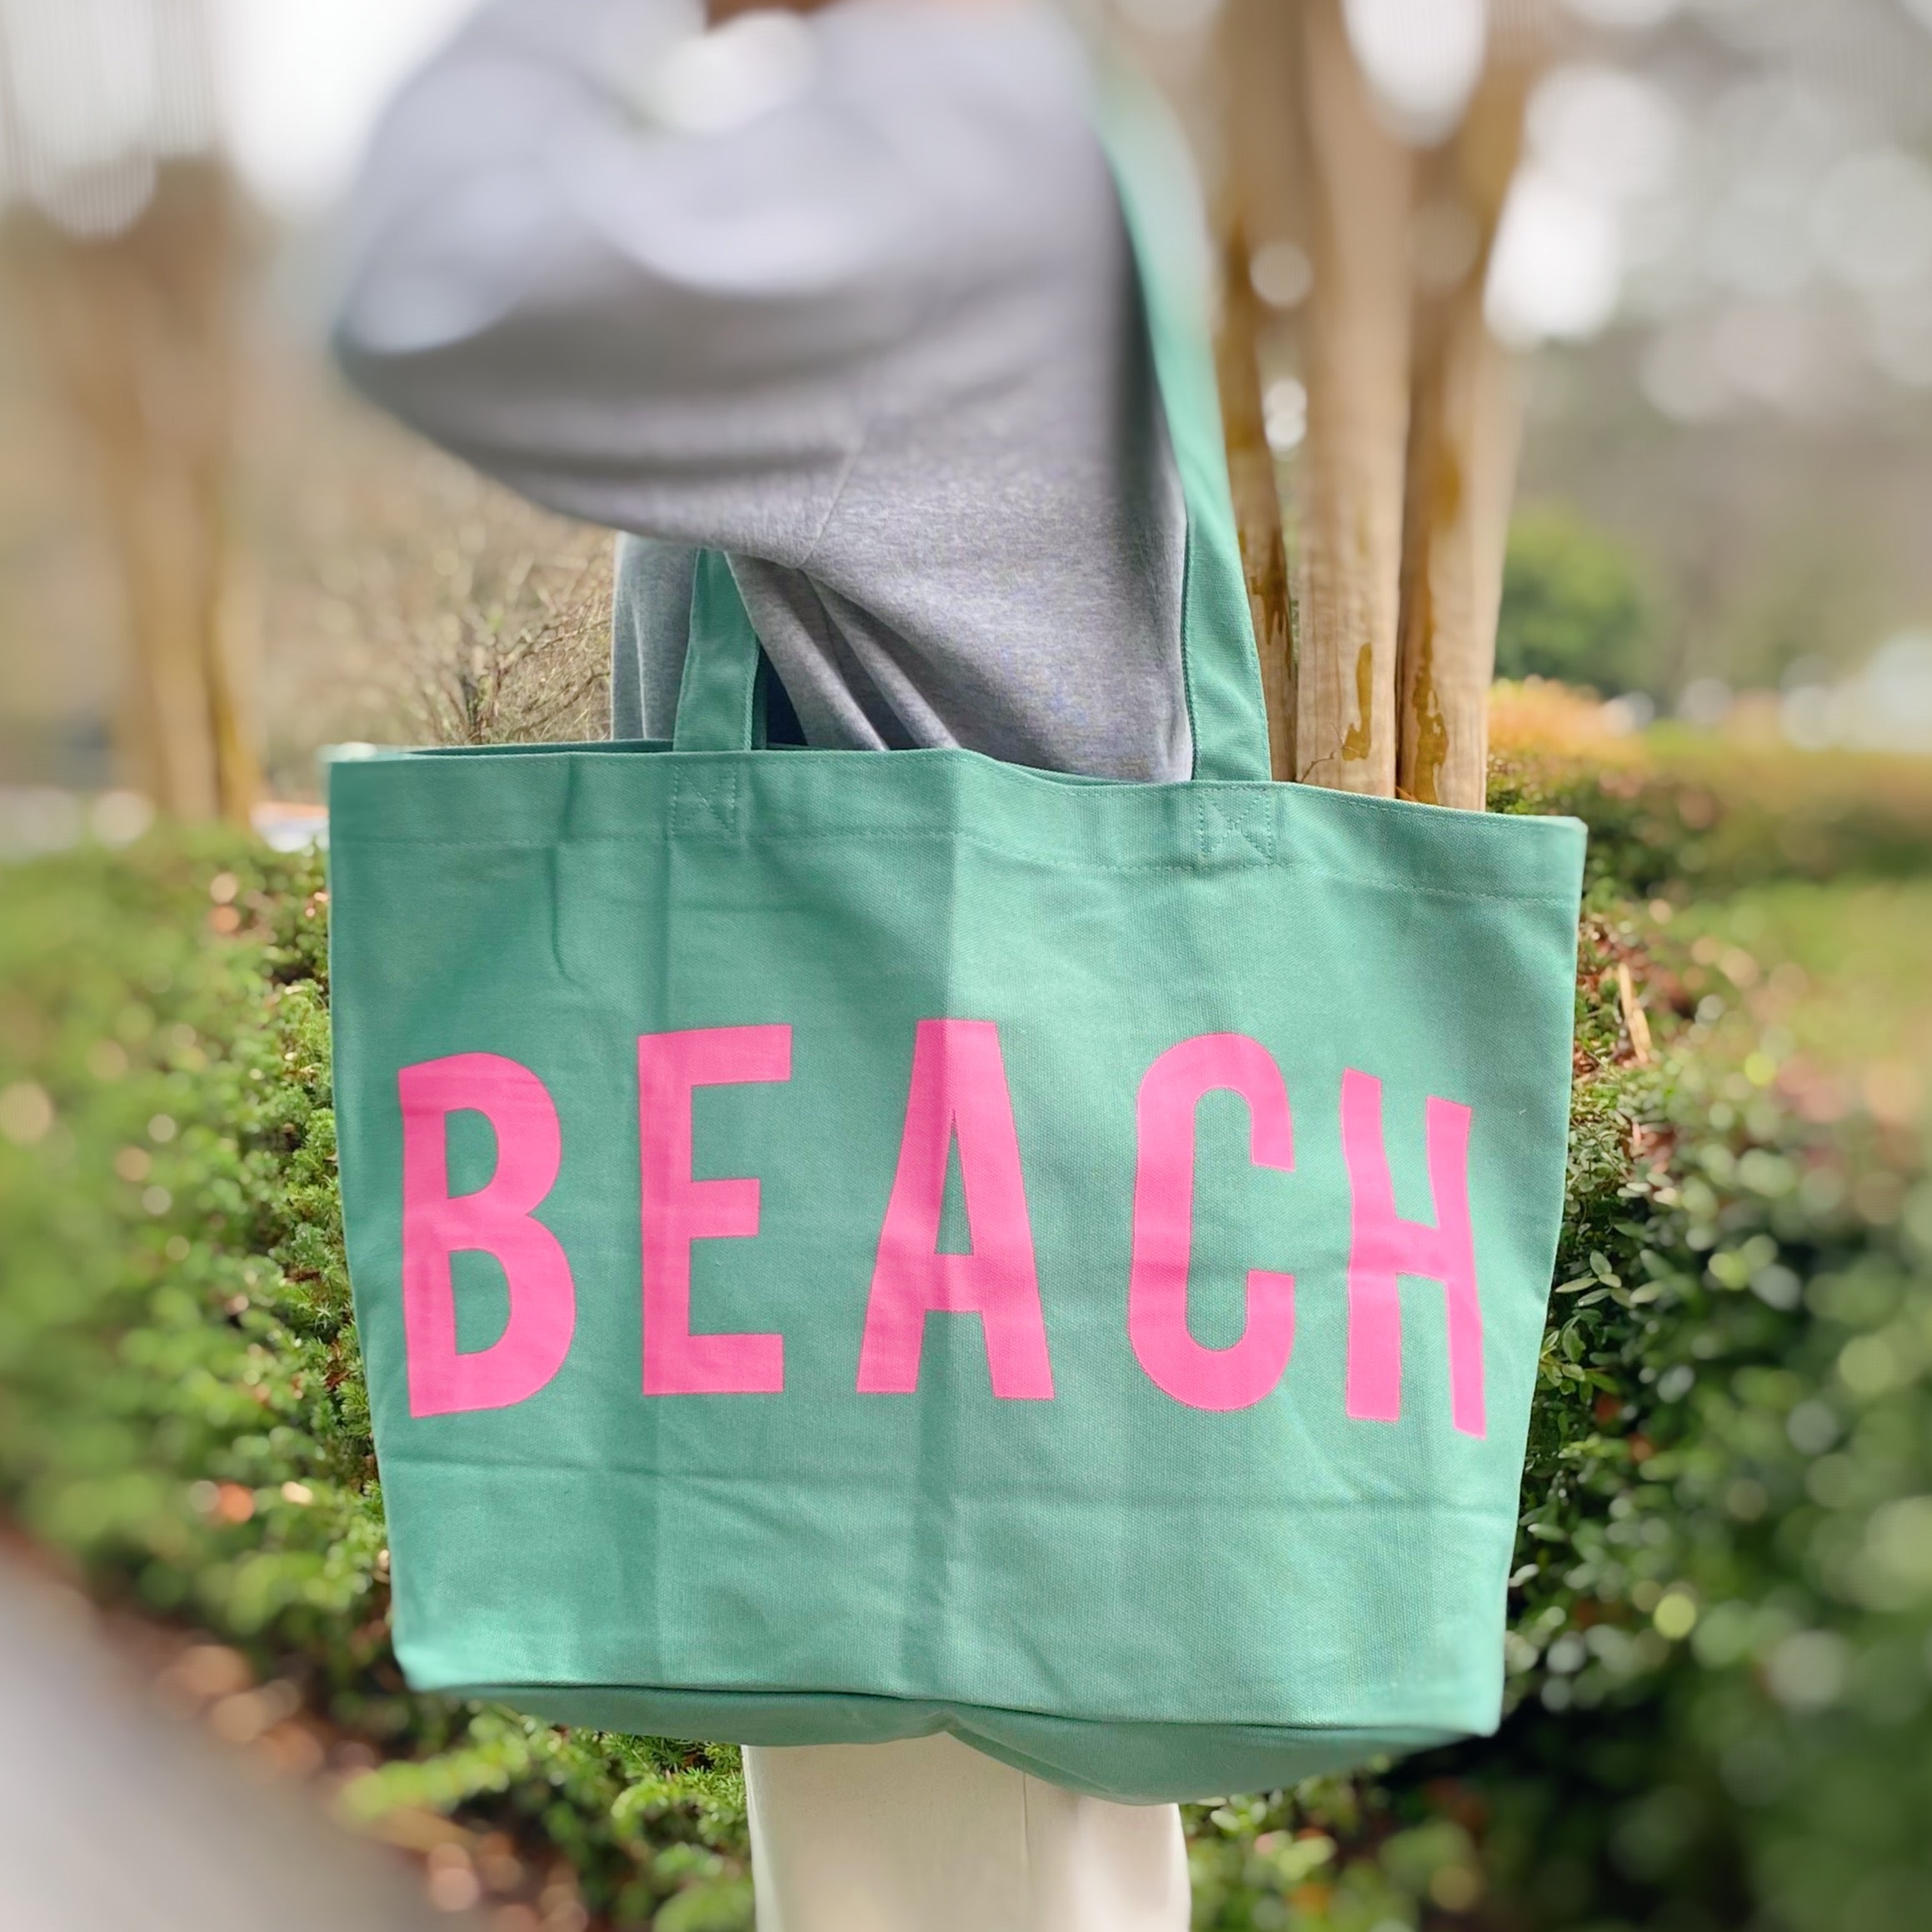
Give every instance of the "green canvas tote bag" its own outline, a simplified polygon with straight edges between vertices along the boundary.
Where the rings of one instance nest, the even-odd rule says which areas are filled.
[[[392,1548],[395,1648],[410,1682],[603,1729],[771,1744],[879,1740],[949,1730],[994,1756],[1081,1790],[1141,1801],[1254,1790],[1495,1726],[1520,1466],[1562,1200],[1582,828],[1572,821],[1477,815],[1273,782],[1198,288],[1170,237],[1200,232],[1172,130],[1117,87],[1105,113],[1188,512],[1183,642],[1196,762],[1191,783],[1082,781],[951,749],[877,753],[762,747],[762,660],[724,559],[701,561],[673,741],[397,755],[332,770],[334,1060],[347,1230]]]

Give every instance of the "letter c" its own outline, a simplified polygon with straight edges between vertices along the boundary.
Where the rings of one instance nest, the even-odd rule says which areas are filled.
[[[1240,1340],[1226,1348],[1211,1348],[1196,1342],[1188,1327],[1188,1284],[1191,1251],[1196,1107],[1205,1093],[1224,1089],[1241,1094],[1251,1111],[1250,1157],[1253,1164],[1286,1171],[1294,1166],[1290,1113],[1283,1076],[1271,1055],[1251,1036],[1221,1032],[1181,1041],[1156,1059],[1142,1081],[1137,1099],[1138,1155],[1134,1198],[1128,1320],[1131,1343],[1144,1371],[1165,1393],[1188,1406],[1221,1412],[1244,1408],[1262,1400],[1276,1385],[1290,1356],[1294,1335],[1293,1276],[1257,1268],[1246,1274],[1246,1323]]]

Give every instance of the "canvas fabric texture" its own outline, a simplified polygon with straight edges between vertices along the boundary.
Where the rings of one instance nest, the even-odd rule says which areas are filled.
[[[348,1244],[390,1529],[397,1652],[410,1681],[605,1728],[772,1745],[879,1741],[948,1730],[1006,1764],[1091,1795],[1146,1801],[1263,1788],[1495,1725],[1517,1488],[1562,1200],[1582,828],[1573,821],[1464,813],[1270,782],[1261,689],[1221,447],[1191,189],[1176,135],[1140,88],[1116,80],[1099,110],[1141,267],[1151,343],[1189,512],[1182,638],[1196,771],[1181,785],[1072,779],[953,750],[864,752],[761,747],[764,665],[727,562],[700,559],[673,744],[507,747],[338,763],[331,782],[336,1077]]]

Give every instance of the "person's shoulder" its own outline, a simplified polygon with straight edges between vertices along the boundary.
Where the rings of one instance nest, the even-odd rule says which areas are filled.
[[[968,5],[963,0],[842,0],[811,19],[823,57],[827,93],[907,112],[945,112],[949,107],[981,117],[994,113],[1008,131],[1091,137],[1091,68],[1083,43],[1056,8],[1036,0],[991,0]]]
[[[901,171],[909,203],[937,225],[924,243],[941,252],[961,246],[975,254],[991,233],[1031,257],[1028,236],[1054,252],[1101,227],[1112,187],[1094,123],[1095,76],[1086,46],[1056,7],[1036,0],[842,0],[811,17],[821,47],[823,104],[866,130],[884,165]]]

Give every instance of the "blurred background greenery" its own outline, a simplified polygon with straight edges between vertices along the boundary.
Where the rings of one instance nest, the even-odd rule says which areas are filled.
[[[1932,1074],[1932,1016],[1921,966],[1932,934],[1932,763],[1604,733],[1596,702],[1543,685],[1499,694],[1495,807],[1581,811],[1595,833],[1578,981],[1577,1080],[1565,1233],[1536,1401],[1508,1638],[1510,1715],[1499,1737],[1362,1775],[1190,1810],[1200,1926],[1368,1932],[1427,1926],[1913,1932],[1932,1905],[1932,1194],[1921,1133]],[[12,866],[0,895],[0,1500],[35,1545],[162,1635],[154,1666],[163,1690],[281,1775],[309,1780],[339,1815],[424,1857],[432,1898],[494,1905],[502,1930],[604,1923],[691,1929],[750,1923],[741,1793],[728,1748],[562,1733],[502,1711],[407,1693],[388,1654],[387,1553],[340,1242],[328,1105],[325,890],[312,854],[275,855],[236,832],[128,831],[111,820],[77,850]]]
[[[1490,283],[1491,321],[1525,352],[1525,434],[1500,652],[1505,672],[1564,676],[1702,726],[1783,731],[1804,745],[1932,746],[1932,28],[1927,0],[1546,0],[1556,53],[1529,105],[1525,154],[1505,214]],[[312,796],[318,744],[455,731],[472,662],[540,632],[601,653],[602,540],[517,504],[402,437],[345,394],[322,355],[333,212],[376,102],[465,0],[203,1],[173,11],[206,20],[214,77],[171,96],[130,61],[117,22],[150,0],[78,0],[7,13],[16,107],[0,176],[8,300],[0,303],[0,786],[108,786],[128,651],[125,590],[99,508],[102,466],[48,341],[45,235],[94,232],[127,201],[183,149],[224,156],[229,191],[219,260],[234,464],[222,497],[229,544],[222,605],[276,795]],[[1203,77],[1218,0],[1079,0],[1076,12],[1113,13],[1213,128],[1213,88]],[[1455,32],[1379,33],[1411,0],[1350,0],[1366,63],[1395,95],[1428,84],[1428,54]],[[575,676],[503,714],[594,728],[597,701]],[[1269,397],[1270,436],[1290,467],[1306,417],[1290,376]],[[1305,286],[1272,262],[1256,285],[1278,302]],[[87,61],[103,75],[92,105],[71,70]],[[1440,0],[1435,14],[1461,16],[1478,0]]]

